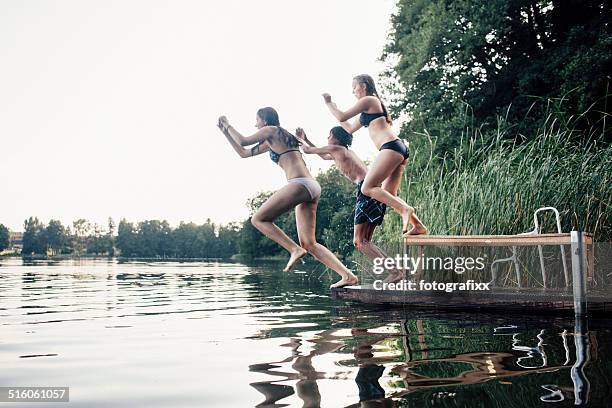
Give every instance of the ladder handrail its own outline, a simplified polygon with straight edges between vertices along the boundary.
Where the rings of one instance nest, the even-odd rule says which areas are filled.
[[[524,233],[518,235],[536,235],[541,234],[541,229],[538,218],[537,214],[542,211],[552,211],[555,213],[557,228],[557,233],[562,233],[562,231],[559,211],[553,207],[541,207],[534,212],[534,226],[535,224],[534,230]]]

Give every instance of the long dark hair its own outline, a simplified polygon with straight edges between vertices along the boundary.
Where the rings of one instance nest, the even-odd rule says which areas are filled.
[[[278,130],[279,137],[288,147],[293,148],[300,146],[297,138],[285,129],[280,126],[279,116],[277,112],[274,108],[270,107],[265,107],[257,110],[257,116],[263,120],[266,125],[271,126],[276,126]]]
[[[392,123],[391,119],[387,110],[378,93],[373,79],[370,75],[366,74],[362,74],[354,77],[354,80],[365,85],[366,89],[366,95],[373,96],[377,97],[380,102],[387,121],[390,125]]]

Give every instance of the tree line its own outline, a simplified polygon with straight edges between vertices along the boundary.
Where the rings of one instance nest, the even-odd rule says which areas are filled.
[[[26,256],[35,255],[59,255],[63,254],[86,255],[111,255],[115,254],[114,241],[114,221],[109,217],[107,230],[97,224],[81,219],[73,222],[72,227],[63,225],[61,221],[52,219],[46,225],[36,217],[31,217],[24,221],[24,229],[22,243],[22,255]]]
[[[111,217],[106,228],[82,219],[73,222],[71,226],[64,226],[59,220],[50,220],[46,226],[36,217],[31,217],[24,222],[22,256],[26,257],[40,255],[74,255],[117,256],[133,258],[219,258],[228,257],[235,254],[238,228],[233,224],[226,226],[218,226],[209,220],[203,225],[192,223],[183,223],[172,229],[167,221],[147,220],[135,223],[122,219],[117,227]]]
[[[73,255],[118,256],[128,258],[159,258],[163,259],[226,258],[239,254],[250,257],[273,257],[283,253],[283,248],[264,236],[251,225],[250,217],[242,221],[225,225],[215,224],[209,219],[203,224],[182,222],[174,228],[165,220],[147,220],[134,223],[122,218],[117,226],[111,217],[105,227],[82,219],[73,222],[71,226],[64,226],[59,220],[50,220],[46,225],[36,217],[30,217],[24,223],[22,255],[26,257],[40,255]],[[340,255],[347,256],[352,252],[353,214],[355,187],[333,167],[316,177],[323,189],[317,213],[317,239]],[[290,212],[277,219],[276,223],[298,242],[294,213]],[[251,216],[273,192],[260,192],[247,201]],[[6,229],[6,244],[8,248],[8,229]],[[3,235],[0,224],[0,244]]]
[[[151,220],[142,221],[136,224],[122,219],[118,226],[118,232],[115,242],[116,247],[122,257],[191,259],[196,258],[227,258],[237,253],[236,241],[240,231],[235,224],[225,225],[217,225],[208,220],[200,226],[194,223],[181,223],[177,228],[171,228],[167,221]]]

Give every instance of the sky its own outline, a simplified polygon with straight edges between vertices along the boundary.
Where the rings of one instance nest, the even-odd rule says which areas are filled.
[[[15,231],[23,231],[23,220],[33,215],[45,222],[57,218],[67,225],[80,218],[105,225],[109,217],[128,220],[165,219],[175,226],[181,221],[203,223],[208,217],[219,224],[248,218],[247,199],[260,191],[274,191],[286,183],[282,170],[264,155],[241,160],[215,125],[220,115],[226,115],[233,126],[246,135],[253,134],[257,108],[271,106],[278,110],[282,126],[292,131],[301,126],[315,143],[324,145],[329,129],[337,124],[324,104],[320,93],[329,92],[342,110],[355,102],[351,89],[352,76],[367,72],[376,78],[385,66],[378,60],[389,35],[389,21],[395,5],[395,0],[259,1],[62,0],[42,1],[3,0],[0,4],[0,138],[0,222]],[[355,134],[354,149],[363,159],[372,159],[376,151],[365,129]],[[330,165],[316,156],[304,157],[314,175]]]

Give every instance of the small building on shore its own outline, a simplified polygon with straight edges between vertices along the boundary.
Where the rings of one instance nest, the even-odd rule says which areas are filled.
[[[9,234],[9,248],[14,250],[18,250],[20,251],[23,247],[23,232],[18,232],[10,231]]]

